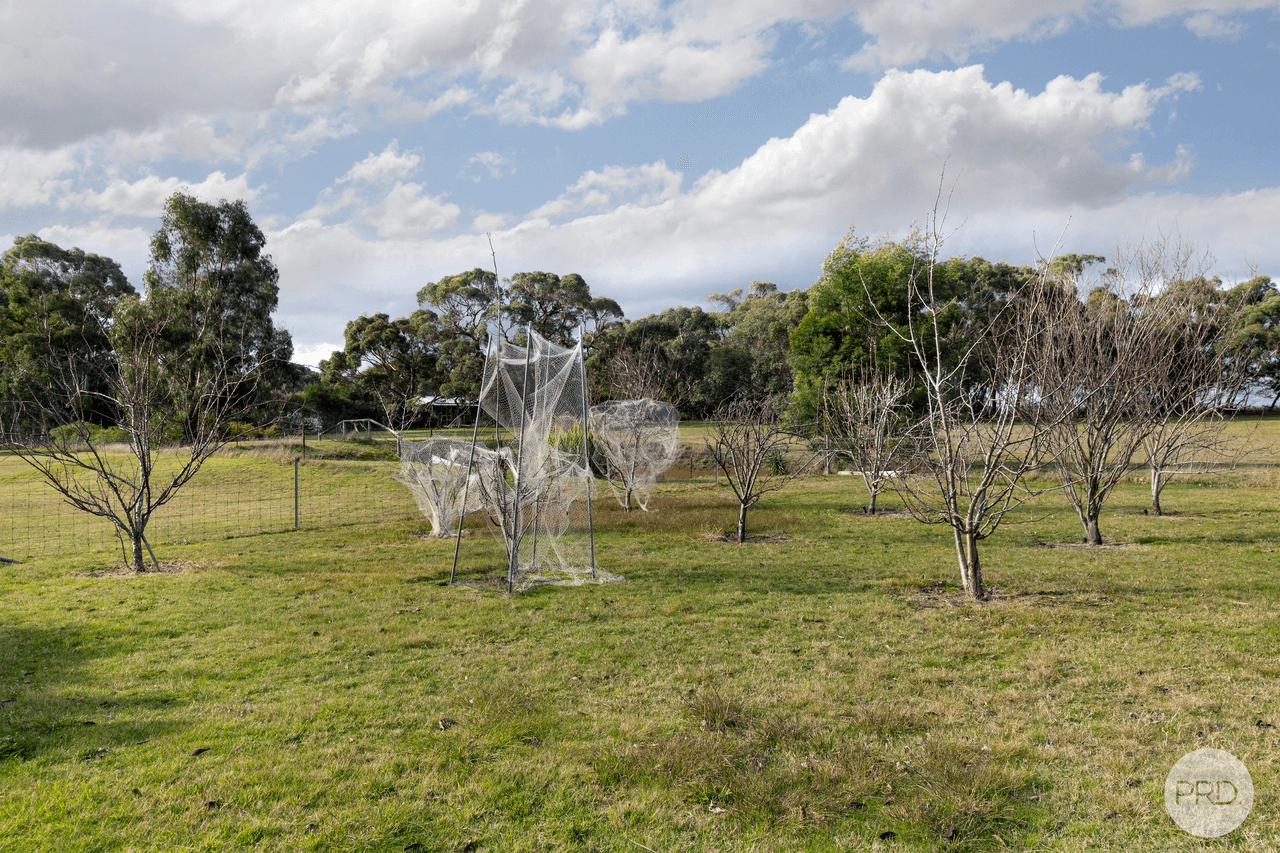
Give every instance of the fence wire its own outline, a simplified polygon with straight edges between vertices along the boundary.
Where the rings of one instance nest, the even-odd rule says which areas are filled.
[[[391,478],[399,469],[397,461],[304,461],[297,466],[297,492],[293,460],[233,457],[214,457],[170,502],[155,512],[146,530],[148,541],[158,549],[165,544],[186,544],[292,530],[296,527],[302,530],[422,519],[409,491]],[[57,555],[120,552],[119,540],[111,522],[74,509],[19,458],[0,454],[0,558],[24,562]]]

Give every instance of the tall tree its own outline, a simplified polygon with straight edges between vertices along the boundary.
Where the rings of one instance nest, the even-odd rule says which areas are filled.
[[[187,393],[179,387],[182,429],[187,440],[195,439],[203,402],[197,390],[209,387],[212,375],[249,373],[263,366],[288,361],[293,346],[288,332],[275,328],[271,316],[278,304],[278,272],[269,255],[264,253],[266,238],[253,221],[243,201],[208,203],[179,192],[167,199],[159,228],[151,241],[151,263],[144,277],[149,307],[166,318],[164,345],[172,361],[182,363]],[[254,382],[255,395],[261,384]]]
[[[98,391],[104,390],[104,374],[93,366],[105,363],[110,344],[106,331],[117,301],[136,292],[115,261],[74,248],[68,250],[32,235],[18,237],[0,260],[0,433],[19,428],[19,403],[37,392],[28,383],[45,384],[51,366],[75,358],[85,363],[87,385]],[[87,413],[101,422],[108,422],[115,413],[95,410]]]
[[[1280,292],[1269,276],[1261,275],[1240,284],[1230,291],[1229,299],[1241,309],[1233,335],[1236,343],[1241,346],[1249,368],[1249,377],[1252,389],[1271,397],[1267,410],[1272,411],[1280,400]]]
[[[397,431],[407,429],[418,416],[418,399],[427,394],[434,394],[438,387],[437,360],[439,342],[437,319],[433,312],[420,309],[409,316],[393,320],[385,313],[362,316],[348,323],[345,330],[344,365],[355,369],[358,380],[379,402],[386,425]]]
[[[792,393],[794,385],[790,361],[791,337],[808,311],[808,297],[805,290],[782,292],[771,282],[751,281],[747,295],[723,316],[724,335],[723,347],[745,354],[749,361],[748,375],[745,380],[752,393],[786,397]],[[712,294],[707,301],[714,301],[719,294]]]
[[[418,291],[417,300],[420,306],[431,306],[438,315],[440,326],[439,362],[443,378],[439,389],[442,395],[477,400],[482,384],[486,344],[490,324],[494,325],[499,335],[503,335],[505,321],[502,310],[506,300],[505,292],[495,273],[479,268],[428,283]]]
[[[926,406],[926,392],[912,348],[904,342],[913,326],[923,336],[922,345],[932,347],[933,334],[938,336],[938,355],[947,365],[956,365],[976,337],[980,336],[1011,295],[1034,284],[1036,271],[977,258],[927,258],[927,237],[917,232],[902,242],[876,242],[854,237],[852,231],[826,259],[821,278],[808,290],[807,312],[791,336],[790,362],[794,372],[793,418],[803,421],[814,421],[823,407],[823,389],[835,389],[838,378],[850,371],[880,371],[915,383],[909,402],[919,412]],[[918,274],[928,267],[935,300],[945,314],[933,318],[929,306],[912,296]],[[988,381],[983,375],[984,363],[970,359],[955,382],[971,389]]]

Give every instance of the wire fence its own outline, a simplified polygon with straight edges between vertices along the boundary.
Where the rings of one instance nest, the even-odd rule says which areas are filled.
[[[189,544],[268,533],[417,520],[427,525],[409,490],[393,479],[400,465],[391,455],[397,448],[396,437],[383,433],[379,441],[368,441],[369,431],[362,426],[357,435],[365,441],[307,438],[305,443],[240,442],[209,459],[200,472],[151,518],[146,539],[159,551],[165,544]],[[26,562],[60,555],[121,553],[119,536],[110,522],[73,508],[24,461],[0,447],[0,559]],[[690,436],[671,467],[658,478],[658,482],[714,483],[723,481],[702,441]],[[352,455],[378,458],[315,458],[343,454],[343,447],[361,449]],[[433,433],[427,432],[407,438],[425,438]],[[162,482],[163,464],[154,482]],[[790,463],[800,464],[801,452]],[[820,463],[810,471],[822,473]]]
[[[266,533],[423,519],[409,491],[391,478],[400,469],[397,461],[300,460],[229,454],[216,456],[165,505],[156,511],[147,527],[147,540],[157,549],[167,543],[186,544]],[[0,558],[24,562],[57,555],[120,552],[120,541],[110,521],[74,509],[17,456],[0,454]]]

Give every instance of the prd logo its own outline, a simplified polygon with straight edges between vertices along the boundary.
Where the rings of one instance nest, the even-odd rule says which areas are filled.
[[[1176,763],[1165,781],[1165,809],[1181,828],[1194,835],[1207,838],[1225,835],[1238,827],[1251,811],[1254,792],[1252,780],[1246,766],[1229,752],[1212,748],[1203,748],[1187,754]]]

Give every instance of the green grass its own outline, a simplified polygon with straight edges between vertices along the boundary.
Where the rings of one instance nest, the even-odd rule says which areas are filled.
[[[1097,549],[1044,546],[1079,542],[1078,524],[1060,495],[1045,495],[982,550],[993,601],[978,606],[963,599],[947,530],[853,513],[866,497],[854,477],[804,477],[751,512],[749,528],[773,541],[738,546],[712,540],[736,522],[730,493],[705,481],[660,485],[654,513],[626,513],[604,499],[596,507],[598,561],[626,582],[506,595],[446,585],[454,542],[424,538],[425,520],[410,514],[369,523],[156,546],[185,572],[146,576],[84,576],[118,563],[110,549],[4,566],[0,579],[0,850],[757,851],[934,850],[1276,850],[1280,710],[1280,526],[1274,469],[1265,466],[1171,484],[1165,519],[1141,515],[1149,497],[1142,483],[1124,484],[1103,513],[1104,536],[1125,544]],[[1213,842],[1180,831],[1163,811],[1163,779],[1179,756],[1204,745],[1228,749],[1248,765],[1258,794],[1244,827]],[[483,572],[498,550],[482,536],[463,538],[463,568]],[[332,460],[339,485],[379,476],[376,459]],[[287,463],[247,455],[219,460],[229,472]]]

